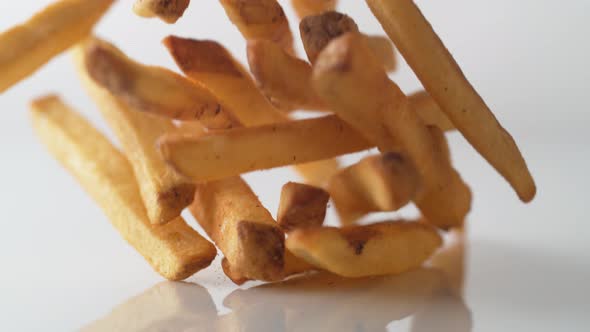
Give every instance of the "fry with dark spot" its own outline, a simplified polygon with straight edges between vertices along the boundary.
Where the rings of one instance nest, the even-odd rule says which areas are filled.
[[[330,196],[326,191],[320,188],[304,184],[289,182],[282,187],[279,209],[277,215],[277,221],[280,226],[286,233],[301,228],[319,226],[323,224],[326,213],[327,206]]]
[[[286,243],[287,248],[297,256],[320,268],[345,277],[361,277],[394,274],[398,274],[420,266],[442,245],[442,239],[434,228],[422,223],[396,221],[398,222],[384,222],[363,226],[349,226],[341,228],[327,227],[318,227],[299,229],[290,233]]]
[[[152,17],[158,17],[163,21],[170,24],[175,23],[184,13],[190,4],[190,0],[137,0],[133,7],[135,13],[140,16],[149,18]]]

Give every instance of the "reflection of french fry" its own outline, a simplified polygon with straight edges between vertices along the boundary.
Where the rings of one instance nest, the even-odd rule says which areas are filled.
[[[173,280],[181,280],[208,266],[217,253],[215,247],[196,232],[179,217],[162,226],[152,226],[149,222],[131,166],[124,156],[112,146],[110,142],[87,122],[55,97],[47,97],[33,102],[32,107],[33,122],[35,130],[55,158],[76,177],[83,187],[103,209],[113,225],[130,244],[164,277]]]
[[[468,81],[458,65],[426,19],[412,0],[366,0],[373,13],[397,47],[426,89],[457,128],[473,146],[513,187],[522,201],[528,202],[534,198],[536,191],[535,183],[518,148],[510,134],[503,128],[483,100]]]
[[[207,290],[197,284],[177,282],[165,282],[158,284],[139,295],[130,299],[114,308],[108,315],[82,328],[82,332],[105,331],[116,332],[165,331],[188,331],[194,329],[201,331],[214,331],[217,321],[217,309]]]
[[[428,261],[428,265],[444,272],[447,276],[452,291],[459,295],[463,294],[466,270],[467,254],[466,231],[464,227],[460,229],[455,229],[445,235],[445,244],[442,249],[435,253]]]
[[[27,77],[55,56],[72,46],[90,34],[93,27],[115,0],[62,0],[54,3],[35,15],[28,21],[7,31],[0,34],[0,48],[2,52],[0,56],[0,93],[19,81]]]
[[[171,36],[164,40],[165,45],[181,70],[190,78],[196,82],[206,86],[231,109],[242,124],[247,127],[284,122],[289,121],[289,118],[271,105],[258,89],[246,70],[241,65],[221,44],[213,41],[202,41]],[[317,162],[295,165],[297,170],[306,180],[311,185],[322,186],[327,179],[338,170],[338,164],[336,160],[323,160]]]
[[[103,116],[119,140],[135,172],[150,221],[155,224],[165,223],[179,216],[182,210],[191,203],[194,196],[195,186],[174,172],[162,159],[155,147],[157,139],[162,135],[168,132],[174,132],[177,128],[170,120],[147,115],[127,106],[117,98],[94,82],[88,75],[85,59],[85,55],[88,48],[97,43],[107,45],[106,43],[98,40],[91,40],[82,44],[75,49],[74,56],[80,77],[89,94],[96,102]]]

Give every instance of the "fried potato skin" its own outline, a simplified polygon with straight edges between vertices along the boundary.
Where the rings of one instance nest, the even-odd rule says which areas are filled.
[[[154,226],[150,224],[131,165],[123,155],[101,134],[84,119],[64,104],[56,97],[47,97],[34,101],[31,105],[33,124],[36,133],[54,157],[75,177],[85,190],[100,206],[122,237],[140,253],[158,273],[170,280],[181,280],[208,266],[216,255],[215,247],[190,227],[179,217],[162,226]]]
[[[320,227],[300,229],[290,233],[285,244],[294,254],[310,263],[328,271],[346,277],[358,277],[397,274],[419,267],[441,246],[442,240],[434,228],[422,223],[385,222],[364,226],[350,226],[341,228],[327,227]]]
[[[365,135],[384,152],[391,151],[402,146],[402,151],[408,155],[418,171],[423,185],[415,200],[422,213],[432,223],[443,228],[462,225],[463,221],[471,206],[471,192],[459,175],[453,168],[446,155],[446,148],[437,143],[432,132],[416,114],[406,97],[396,84],[389,80],[384,70],[379,65],[361,35],[357,33],[348,33],[333,41],[322,53],[314,68],[314,86],[320,95],[340,117]]]
[[[184,13],[190,4],[190,0],[138,0],[133,4],[133,9],[136,14],[143,17],[158,17],[163,21],[169,24],[175,23]]]
[[[195,185],[173,171],[160,156],[155,145],[159,137],[167,133],[176,131],[176,127],[170,120],[149,115],[128,106],[90,78],[87,68],[85,53],[96,42],[92,40],[79,45],[74,51],[74,57],[80,78],[88,93],[97,104],[101,113],[121,143],[134,169],[145,205],[151,222],[155,224],[163,224],[179,216],[182,210],[191,203],[194,197]]]
[[[111,6],[114,0],[62,0],[54,3],[32,17],[26,22],[0,34],[0,74],[0,93],[32,74],[38,69],[56,56],[83,39],[91,33],[93,27],[102,16]]]
[[[366,0],[371,10],[391,39],[397,47],[426,89],[457,128],[470,143],[512,186],[522,201],[527,202],[531,201],[537,192],[534,180],[520,151],[510,134],[503,128],[482,98],[471,85],[450,53],[412,0]],[[423,52],[426,48],[432,52]]]
[[[279,207],[277,215],[277,221],[281,228],[286,232],[301,228],[319,226],[323,224],[325,218],[327,206],[330,196],[326,191],[320,188],[304,184],[292,182],[288,182],[282,188]]]

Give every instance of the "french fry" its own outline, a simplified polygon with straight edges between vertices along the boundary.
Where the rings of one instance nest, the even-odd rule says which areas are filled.
[[[257,39],[263,39],[270,40],[279,44],[290,54],[294,54],[293,43],[293,36],[289,26],[289,23],[281,5],[275,0],[219,0],[231,22],[237,27],[246,40]]]
[[[230,107],[241,123],[246,127],[290,121],[288,116],[273,107],[258,89],[246,70],[242,66],[221,44],[211,41],[202,41],[171,36],[166,38],[163,42],[182,71],[191,79],[210,88],[217,97]],[[318,162],[297,165],[296,169],[309,184],[322,186],[326,180],[338,170],[338,164],[336,160],[323,160]]]
[[[190,4],[190,0],[168,0],[164,1],[160,0],[136,0],[133,7],[134,12],[139,16],[148,18],[157,17],[169,24],[175,23],[184,13]]]
[[[522,201],[529,202],[534,198],[536,191],[535,183],[517,146],[510,134],[503,128],[480,96],[466,78],[458,65],[413,1],[409,0],[366,0],[370,8],[426,89],[457,128],[472,145],[513,187]]]
[[[323,51],[314,68],[313,82],[317,92],[342,119],[364,134],[384,152],[394,150],[400,145],[418,170],[423,185],[415,200],[423,215],[432,223],[442,228],[461,226],[471,204],[471,192],[451,165],[446,155],[445,147],[440,146],[435,139],[432,132],[411,108],[409,101],[396,84],[390,81],[383,69],[376,60],[360,34],[356,33],[349,33],[331,42]]]
[[[325,218],[327,206],[330,196],[325,190],[313,186],[292,182],[285,184],[282,188],[280,199],[280,203],[277,215],[277,221],[279,225],[286,233],[296,229],[309,227],[320,226],[323,224]]]
[[[203,228],[220,249],[227,260],[226,266],[231,272],[232,279],[240,280],[244,279],[274,281],[282,278],[284,266],[284,235],[270,214],[263,206],[247,184],[238,176],[217,181],[213,181],[198,185],[194,201],[189,209]]]
[[[331,40],[349,32],[359,32],[358,26],[350,16],[334,11],[329,11],[318,15],[305,17],[300,23],[300,32],[304,48],[311,63],[315,63],[318,56]],[[396,69],[397,63],[392,43],[387,38],[379,36],[371,36],[363,35],[372,51],[387,71],[392,71]]]
[[[428,125],[434,125],[438,127],[443,131],[451,131],[456,129],[453,124],[446,115],[440,108],[434,99],[425,91],[419,91],[408,96],[408,100],[410,103],[412,109],[415,110],[424,123]]]
[[[325,110],[326,106],[317,95],[311,86],[312,67],[306,62],[290,55],[286,52],[277,44],[267,40],[250,40],[248,44],[247,52],[249,65],[251,71],[257,82],[258,86],[270,101],[280,109],[286,111],[303,109],[316,110]]]
[[[113,45],[102,41],[94,41],[88,45],[85,55],[86,69],[92,79],[136,111],[143,112],[181,120],[198,120],[206,127],[214,129],[221,129],[230,128],[239,124],[233,116],[217,99],[211,92],[204,87],[185,78],[165,68],[148,66],[137,63],[129,58]]]
[[[317,15],[327,11],[334,11],[338,3],[338,0],[291,0],[291,4],[298,16],[302,19],[305,17],[312,15]]]
[[[158,273],[169,280],[181,280],[208,266],[217,253],[215,247],[190,227],[179,217],[162,226],[151,226],[131,165],[125,157],[101,134],[84,119],[57,98],[50,96],[34,101],[31,106],[34,129],[51,154],[74,176],[88,193],[100,206],[123,238],[141,254]]]
[[[158,145],[163,156],[177,171],[197,182],[215,180],[252,171],[315,161],[364,150],[372,145],[348,125],[334,115],[319,118],[300,120],[249,128],[239,128],[221,132],[213,132],[205,136],[169,134],[159,140]],[[328,170],[318,174],[328,174]],[[318,179],[314,183],[326,179]]]
[[[93,1],[79,0],[62,0],[54,3],[36,14],[27,21],[0,34],[0,74],[0,93],[32,74],[54,57],[66,50],[90,34],[93,27],[96,23],[111,6],[114,0],[97,0]]]
[[[179,216],[182,210],[191,203],[194,197],[195,186],[173,171],[160,156],[155,145],[158,138],[168,132],[174,132],[176,128],[172,121],[142,113],[122,102],[108,91],[95,83],[89,76],[87,71],[86,54],[93,49],[96,44],[107,46],[106,42],[95,39],[90,39],[74,49],[74,57],[80,78],[88,93],[97,104],[103,116],[116,135],[128,157],[135,172],[150,222],[157,224],[165,223]]]
[[[340,217],[340,222],[344,225],[350,224],[370,212],[396,211],[410,202],[414,198],[420,187],[420,178],[414,167],[403,154],[390,152],[388,153],[366,157],[359,162],[342,170],[331,178],[327,187]]]
[[[341,276],[348,277],[358,277],[397,274],[419,267],[441,246],[442,240],[434,228],[422,223],[407,223],[401,222],[385,222],[362,226],[350,226],[342,228],[324,227],[307,228],[296,230],[290,233],[286,243],[287,248],[297,256],[316,266]]]

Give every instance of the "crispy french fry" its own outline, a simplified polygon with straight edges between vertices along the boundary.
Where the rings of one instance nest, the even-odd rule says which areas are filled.
[[[456,130],[453,124],[446,115],[440,108],[434,99],[425,91],[419,91],[408,96],[411,107],[427,125],[435,125],[444,131]]]
[[[221,132],[213,132],[205,136],[169,134],[161,138],[158,143],[162,155],[177,171],[197,182],[219,179],[252,171],[314,161],[363,150],[372,147],[367,141],[348,125],[333,115],[320,118],[300,120],[249,128],[239,128]]]
[[[135,13],[140,16],[149,18],[156,17],[167,23],[172,24],[176,22],[184,13],[190,4],[190,0],[168,0],[164,1],[160,0],[136,0],[133,7]]]
[[[522,201],[529,202],[535,197],[536,187],[525,161],[512,137],[501,125],[480,96],[466,78],[458,65],[413,1],[409,0],[366,0],[370,8],[426,89],[457,128],[473,146],[512,186]]]
[[[302,18],[312,15],[317,15],[327,11],[334,11],[338,3],[338,0],[291,0],[291,4],[298,16]]]
[[[284,267],[284,235],[270,214],[263,206],[247,184],[238,176],[217,181],[213,181],[198,185],[194,202],[189,208],[199,223],[220,249],[227,260],[226,266],[231,272],[232,279],[241,280],[237,276],[241,276],[245,279],[272,281],[281,279]]]
[[[226,103],[245,127],[289,121],[288,117],[272,106],[257,88],[251,77],[238,61],[219,43],[211,41],[202,41],[171,36],[165,39],[163,43],[167,47],[180,69],[191,79],[210,88],[213,93]],[[313,163],[297,165],[296,169],[309,184],[321,186],[338,168],[337,160],[323,160]]]
[[[323,51],[314,68],[314,86],[320,95],[342,119],[364,134],[384,152],[392,150],[401,145],[418,171],[423,185],[415,200],[422,213],[432,223],[442,228],[462,225],[464,218],[470,209],[471,192],[451,165],[446,155],[445,147],[440,146],[430,130],[411,108],[409,101],[397,85],[388,79],[386,73],[376,60],[360,34],[356,33],[349,33],[336,39]]]
[[[311,86],[312,67],[306,62],[290,55],[286,52],[277,44],[267,40],[250,40],[248,44],[247,52],[248,56],[249,67],[257,82],[258,86],[270,101],[280,109],[288,111],[301,109],[320,110],[324,110],[326,106],[317,95]]]
[[[255,39],[263,39],[270,40],[279,44],[290,53],[294,55],[293,42],[293,36],[289,26],[289,23],[281,5],[275,0],[219,0],[224,8],[229,19],[239,30],[246,40]]]
[[[238,125],[238,122],[227,108],[223,106],[213,94],[203,86],[193,82],[167,69],[142,65],[130,59],[112,44],[101,41],[89,43],[85,53],[85,59],[87,71],[94,81],[135,110],[181,120],[198,120],[206,127],[216,129],[230,128]]]
[[[74,50],[74,57],[80,78],[87,91],[97,104],[103,116],[121,143],[134,169],[150,221],[155,224],[165,223],[179,216],[182,210],[191,203],[194,197],[195,186],[173,171],[160,156],[155,145],[158,138],[167,132],[174,132],[176,128],[172,121],[136,111],[136,109],[128,106],[92,80],[87,71],[88,66],[85,62],[87,51],[93,49],[94,45],[107,43],[93,38],[83,43]]]
[[[390,152],[385,154],[366,157],[359,162],[342,170],[330,179],[328,189],[340,218],[340,222],[345,225],[350,224],[366,214],[372,212],[396,211],[414,199],[420,185],[420,178],[414,167],[403,154]]]
[[[282,188],[279,207],[277,215],[277,221],[280,226],[286,233],[296,229],[308,227],[319,226],[323,224],[325,218],[327,206],[330,196],[325,190],[313,186],[292,182],[285,184]]]
[[[334,11],[328,11],[318,15],[305,17],[300,24],[300,32],[304,48],[311,63],[315,63],[316,60],[321,51],[326,47],[331,40],[349,32],[359,32],[358,26],[350,16]],[[376,36],[369,36],[363,35],[372,51],[379,61],[387,71],[392,71],[396,69],[397,63],[392,43],[386,37]]]
[[[93,27],[96,23],[109,8],[115,0],[97,0],[93,1],[79,0],[62,0],[54,3],[32,17],[26,22],[0,34],[0,74],[0,93],[30,75],[54,57],[72,46],[90,34]]]
[[[208,266],[217,253],[215,247],[190,227],[179,217],[162,226],[154,226],[150,224],[132,168],[127,159],[101,134],[84,119],[55,97],[46,97],[35,101],[31,104],[34,129],[53,156],[76,178],[87,192],[101,207],[115,228],[120,232],[121,236],[141,254],[159,274],[170,280],[181,280]]]
[[[432,255],[437,248],[441,246],[442,240],[434,228],[422,223],[407,223],[401,222],[385,222],[364,226],[350,226],[342,228],[324,227],[306,228],[292,231],[287,239],[286,246],[297,256],[314,265],[333,273],[346,277],[360,277],[393,274],[401,273],[418,267]]]

